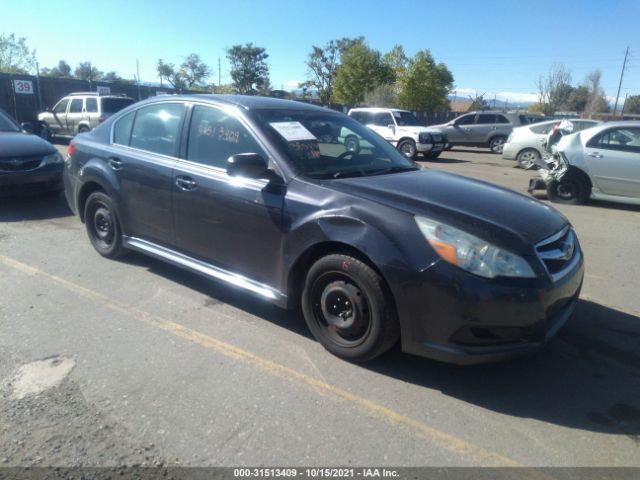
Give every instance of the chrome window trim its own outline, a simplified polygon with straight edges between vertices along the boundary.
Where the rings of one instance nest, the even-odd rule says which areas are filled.
[[[123,236],[123,242],[127,247],[150,255],[178,266],[186,268],[197,273],[203,274],[207,277],[222,281],[238,288],[249,291],[267,299],[283,301],[287,296],[276,289],[239,274],[225,270],[207,263],[175,251],[136,237]]]

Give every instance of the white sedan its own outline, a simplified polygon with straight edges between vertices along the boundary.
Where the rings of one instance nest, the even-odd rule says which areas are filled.
[[[539,170],[544,184],[533,178],[530,184],[530,191],[540,188],[546,188],[549,199],[560,203],[579,204],[584,203],[590,198],[609,201],[640,205],[640,121],[621,121],[606,123],[562,138],[557,146],[557,152],[552,161],[548,162],[548,168]]]
[[[503,159],[516,160],[519,167],[523,168],[527,168],[536,163],[544,154],[544,142],[546,141],[547,135],[561,121],[557,119],[514,128],[503,148]],[[600,124],[601,122],[593,120],[579,119],[569,119],[572,124],[574,133]]]

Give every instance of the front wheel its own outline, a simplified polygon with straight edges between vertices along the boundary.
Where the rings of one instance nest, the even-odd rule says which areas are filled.
[[[388,350],[399,338],[399,328],[393,303],[382,278],[368,265],[353,257],[340,254],[332,254],[319,259],[308,271],[302,296],[302,307],[306,323],[315,338],[329,351],[337,356],[350,361],[361,362],[372,359]]]
[[[572,204],[585,204],[590,195],[589,185],[586,179],[581,175],[573,173],[568,173],[563,176],[561,180],[553,180],[547,183],[547,195],[550,200],[557,203]]]
[[[405,139],[398,144],[397,149],[402,153],[408,158],[413,159],[416,155],[417,151],[416,146],[414,141],[409,139]]]
[[[79,134],[86,133],[90,131],[90,128],[88,126],[84,125],[83,125],[79,127],[78,132]]]
[[[107,258],[116,258],[120,256],[124,253],[124,248],[122,244],[122,235],[117,215],[111,198],[106,194],[102,192],[95,192],[89,195],[85,205],[85,222],[87,233],[92,244],[98,253]]]
[[[502,153],[504,146],[506,142],[506,137],[502,136],[496,136],[490,140],[489,147],[493,153],[500,154]]]

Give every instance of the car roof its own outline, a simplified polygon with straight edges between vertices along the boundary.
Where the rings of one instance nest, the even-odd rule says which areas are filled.
[[[323,107],[301,102],[270,97],[239,95],[213,94],[182,94],[178,95],[165,95],[151,98],[144,101],[146,103],[181,100],[186,101],[205,102],[219,105],[223,104],[235,106],[246,110],[263,109],[304,110],[322,112],[340,113],[333,110]]]
[[[360,111],[369,112],[411,112],[408,110],[395,108],[375,107],[356,107],[358,108],[354,108],[350,109],[350,112],[356,112]]]

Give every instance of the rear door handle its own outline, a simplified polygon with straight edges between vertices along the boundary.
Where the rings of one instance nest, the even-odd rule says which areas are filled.
[[[186,176],[177,176],[175,182],[177,187],[184,191],[189,191],[197,189],[197,182],[190,177]]]
[[[587,155],[594,158],[603,158],[603,155],[602,155],[597,152],[592,152]]]
[[[121,170],[123,167],[123,163],[121,159],[114,157],[112,157],[108,159],[108,164],[110,168],[117,171],[117,170]]]

